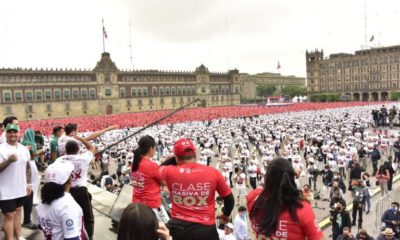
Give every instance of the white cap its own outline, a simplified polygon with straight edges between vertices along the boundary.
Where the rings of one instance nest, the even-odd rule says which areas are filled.
[[[224,226],[227,227],[233,230],[234,228],[232,223],[228,223]]]
[[[48,182],[52,182],[61,185],[65,184],[71,175],[74,170],[74,166],[71,162],[64,160],[60,159],[48,166],[45,172],[45,181]]]

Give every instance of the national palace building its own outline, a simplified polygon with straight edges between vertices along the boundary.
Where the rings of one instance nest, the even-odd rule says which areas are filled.
[[[173,109],[183,106],[198,98],[205,101],[206,106],[216,106],[239,105],[244,93],[246,98],[255,98],[255,91],[256,85],[263,82],[277,85],[288,84],[292,76],[288,77],[280,76],[281,74],[241,75],[237,69],[222,73],[211,73],[203,64],[191,72],[175,71],[141,70],[134,70],[126,71],[118,69],[116,65],[111,59],[109,53],[104,52],[94,69],[88,70],[33,69],[0,69],[0,119],[7,115],[16,115],[20,120],[54,118],[72,116],[115,114],[129,112],[149,111]]]
[[[125,71],[119,70],[111,59],[110,54],[105,52],[93,70],[54,70],[42,69],[38,70],[22,69],[0,69],[0,115],[15,115],[22,120],[27,119],[38,119],[88,115],[109,114],[129,112],[147,111],[178,108],[198,98],[205,100],[207,106],[219,106],[240,104],[240,97],[241,87],[238,70],[231,70],[226,73],[212,73],[203,65],[199,66],[194,72],[175,72],[151,70],[137,70]]]
[[[400,90],[400,45],[395,46],[374,48],[357,51],[353,54],[342,53],[332,54],[328,58],[324,58],[323,50],[317,50],[310,52],[306,51],[307,87],[308,94],[340,93],[344,99],[356,101],[371,101],[386,100],[390,98],[390,94]]]

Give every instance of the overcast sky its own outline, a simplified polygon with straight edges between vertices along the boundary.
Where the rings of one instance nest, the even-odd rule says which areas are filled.
[[[0,0],[0,67],[36,67],[93,68],[100,57],[102,50],[102,18],[104,18],[107,35],[106,48],[119,69],[133,68],[129,57],[133,56],[133,67],[137,69],[193,70],[202,63],[206,65],[210,71],[225,72],[229,69],[237,68],[242,72],[254,73],[265,72],[278,72],[277,65],[279,60],[281,67],[280,72],[285,75],[305,76],[305,51],[323,47],[325,55],[341,52],[352,53],[365,45],[364,0],[23,0]],[[367,45],[378,46],[398,45],[400,41],[398,26],[400,22],[400,0],[367,0],[367,31],[368,39],[374,34],[375,40]]]

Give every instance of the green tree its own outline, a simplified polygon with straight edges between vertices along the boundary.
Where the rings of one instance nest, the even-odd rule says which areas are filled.
[[[340,101],[340,94],[314,94],[310,96],[310,101],[313,102],[336,102]]]
[[[400,98],[400,92],[392,92],[390,98],[390,99],[394,101],[398,101]]]
[[[257,96],[262,96],[260,97],[267,96],[273,96],[276,91],[276,86],[267,84],[259,84],[258,86],[257,84],[256,90]]]
[[[281,89],[282,94],[291,98],[292,98],[296,96],[303,96],[307,94],[307,90],[306,87],[294,86],[286,86]]]

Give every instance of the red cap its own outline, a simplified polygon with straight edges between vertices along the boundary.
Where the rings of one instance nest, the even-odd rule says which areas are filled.
[[[173,151],[174,151],[175,156],[179,157],[183,157],[191,154],[196,153],[196,149],[194,145],[191,140],[187,139],[179,139],[174,145]]]

